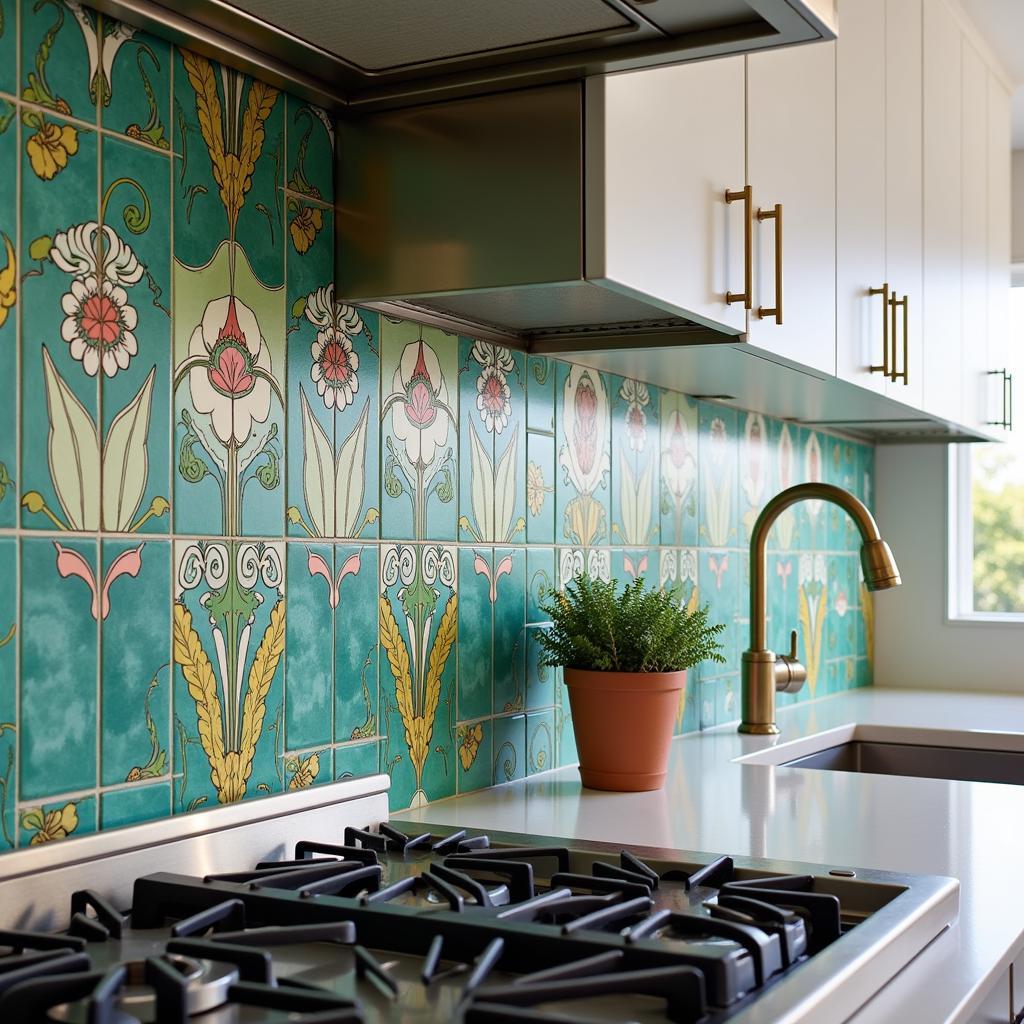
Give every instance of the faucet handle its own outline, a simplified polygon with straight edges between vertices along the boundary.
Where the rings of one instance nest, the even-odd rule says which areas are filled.
[[[807,678],[807,671],[804,665],[797,658],[797,631],[792,629],[790,637],[790,650],[788,655],[777,655],[775,663],[775,684],[777,692],[795,693],[801,690]]]

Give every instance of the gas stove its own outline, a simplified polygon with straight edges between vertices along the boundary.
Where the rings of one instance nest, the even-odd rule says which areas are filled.
[[[843,1022],[944,927],[956,913],[958,884],[952,879],[754,860],[395,822],[339,828],[336,835],[269,841],[265,856],[206,873],[159,870],[134,878],[129,905],[114,903],[101,885],[68,893],[62,929],[30,929],[31,909],[3,920],[0,946],[0,1021],[108,1024],[232,1024],[436,1020],[476,1024],[509,1022],[672,1021],[678,1024]],[[12,895],[0,876],[0,895],[9,911]],[[152,867],[163,866],[157,849]]]

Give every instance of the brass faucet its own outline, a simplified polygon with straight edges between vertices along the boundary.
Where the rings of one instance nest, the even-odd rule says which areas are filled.
[[[866,587],[870,591],[884,590],[900,585],[901,579],[893,556],[886,542],[881,539],[876,522],[864,504],[846,490],[827,483],[805,483],[793,486],[779,493],[768,502],[756,520],[751,537],[750,562],[751,589],[750,619],[751,639],[750,648],[742,654],[742,719],[739,732],[771,736],[780,732],[775,721],[776,692],[798,692],[806,680],[806,669],[796,658],[796,630],[791,633],[789,655],[779,655],[766,648],[766,620],[767,536],[778,516],[793,504],[807,499],[828,501],[845,510],[855,522],[862,537],[861,558]]]

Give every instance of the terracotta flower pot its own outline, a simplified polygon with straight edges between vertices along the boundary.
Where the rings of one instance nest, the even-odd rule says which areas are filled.
[[[607,672],[565,668],[564,677],[568,690],[583,785],[589,788],[618,791],[649,791],[664,785],[667,762],[680,695],[685,686],[686,672],[644,673]]]

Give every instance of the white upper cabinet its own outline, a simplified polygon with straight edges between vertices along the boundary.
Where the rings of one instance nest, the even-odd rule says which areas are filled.
[[[886,61],[886,0],[843,0],[839,9],[841,32],[836,47],[836,327],[837,373],[841,378],[885,393],[891,371],[892,346],[889,335],[889,285],[886,262],[886,147],[888,119]]]
[[[989,333],[988,218],[988,70],[980,55],[967,39],[962,39],[961,64],[961,162],[962,184],[961,222],[962,237],[960,352],[959,368],[962,388],[962,421],[970,426],[986,422],[989,359],[988,346]]]
[[[988,74],[987,189],[988,261],[988,360],[986,370],[985,402],[980,412],[980,423],[992,427],[1012,418],[1012,382],[1004,381],[1003,372],[1012,374],[1014,369],[1010,346],[1011,195],[1011,96],[992,72]]]
[[[886,276],[896,303],[902,303],[889,311],[897,314],[892,340],[895,349],[896,379],[887,384],[887,393],[901,402],[920,408],[923,394],[923,356],[922,119],[922,0],[887,0],[885,41],[886,51],[885,79],[886,83],[885,129],[886,133]]]
[[[657,297],[695,320],[741,332],[745,330],[744,201],[726,203],[726,191],[742,191],[745,183],[744,96],[744,58],[740,56],[615,76],[602,80],[603,104],[590,104],[587,115],[601,120],[588,126],[588,186],[587,277],[613,282],[615,287]],[[740,293],[738,301],[726,302],[729,293]]]
[[[747,168],[755,205],[753,284],[753,305],[749,315],[748,341],[765,351],[831,375],[836,371],[835,210],[835,43],[825,43],[747,56]]]
[[[963,400],[961,377],[963,194],[962,113],[962,32],[954,16],[942,0],[925,0],[923,15],[923,230],[924,310],[923,406],[929,413],[956,422],[962,422]]]

